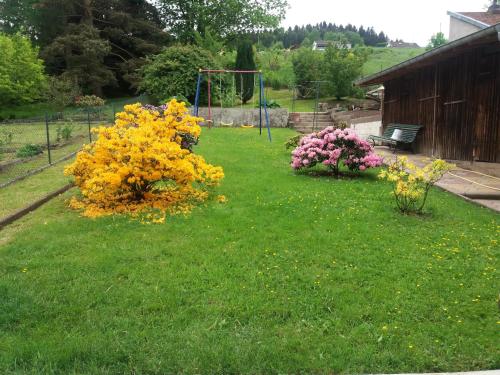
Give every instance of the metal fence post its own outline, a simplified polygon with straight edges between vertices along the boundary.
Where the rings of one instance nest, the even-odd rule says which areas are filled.
[[[51,158],[50,141],[49,126],[49,122],[47,113],[45,113],[45,120],[46,134],[47,148],[48,158],[49,164],[52,164]]]
[[[88,126],[89,140],[90,144],[92,141],[91,129],[90,118],[90,108],[87,108],[87,118]]]

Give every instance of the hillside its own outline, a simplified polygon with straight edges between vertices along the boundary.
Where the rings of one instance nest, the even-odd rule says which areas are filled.
[[[424,52],[425,52],[425,48],[373,48],[373,53],[368,57],[368,61],[364,64],[363,69],[363,75],[365,76],[370,75],[397,64],[414,57]]]

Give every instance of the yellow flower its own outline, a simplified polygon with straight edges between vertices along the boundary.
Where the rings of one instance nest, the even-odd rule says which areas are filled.
[[[222,195],[218,195],[217,197],[217,201],[220,203],[226,203],[227,201],[227,200],[226,196]]]
[[[74,163],[65,168],[65,173],[74,176],[75,184],[79,187],[83,198],[71,198],[70,206],[76,209],[83,209],[83,216],[92,217],[122,213],[135,214],[150,210],[157,210],[162,214],[153,220],[159,223],[165,221],[163,213],[176,214],[187,214],[196,202],[200,202],[208,199],[208,187],[217,185],[224,176],[222,168],[208,164],[202,157],[183,147],[183,139],[197,139],[202,131],[199,124],[203,119],[190,115],[184,103],[171,100],[164,112],[143,108],[140,103],[125,106],[123,112],[117,114],[115,124],[110,127],[101,126],[92,130],[97,136],[96,141],[84,147],[78,154]]]

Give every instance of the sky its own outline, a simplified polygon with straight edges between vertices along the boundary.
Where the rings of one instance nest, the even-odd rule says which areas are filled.
[[[324,21],[339,24],[345,24],[350,23],[356,26],[373,26],[377,32],[383,31],[392,39],[402,39],[407,42],[415,42],[422,46],[426,45],[432,35],[441,30],[448,38],[449,30],[449,17],[446,11],[484,11],[491,1],[487,0],[419,0],[415,1],[387,0],[288,0],[290,6],[285,19],[282,23],[283,27],[318,23]]]

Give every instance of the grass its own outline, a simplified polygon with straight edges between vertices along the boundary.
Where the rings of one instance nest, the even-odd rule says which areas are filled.
[[[29,123],[25,124],[0,125],[0,131],[12,134],[12,140],[0,150],[0,161],[3,165],[0,171],[0,184],[5,183],[28,172],[39,168],[48,165],[48,154],[46,146],[47,142],[45,124],[41,123]],[[51,151],[51,160],[54,162],[80,149],[84,143],[89,143],[89,138],[88,124],[82,123],[62,123],[62,124],[50,123],[49,128]],[[17,153],[21,148],[28,144],[36,144],[42,146],[44,149],[42,153],[32,157],[22,158]],[[71,130],[70,137],[65,140],[63,138],[57,139],[57,128],[62,129],[67,125]],[[23,161],[9,164],[9,161],[20,159]]]
[[[373,53],[369,55],[367,62],[363,65],[363,76],[366,76],[380,72],[380,71],[407,60],[425,52],[425,48],[373,48]]]
[[[68,177],[64,176],[63,172],[64,166],[72,160],[70,160],[51,167],[38,174],[29,177],[6,187],[0,189],[0,202],[3,202],[0,206],[0,218],[8,215],[43,197],[49,193],[60,188],[72,180]]]
[[[275,101],[279,104],[281,108],[288,109],[291,113],[292,111],[299,112],[313,112],[315,109],[315,99],[296,99],[294,104],[293,98],[293,94],[294,95],[292,90],[284,89],[277,90],[270,88],[266,88],[265,93],[267,101]],[[251,100],[244,105],[243,104],[243,108],[251,108],[258,107],[257,101],[258,99],[258,92],[253,103]],[[321,97],[318,102],[333,101],[333,98]],[[239,104],[235,104],[234,107],[239,107]]]
[[[393,209],[389,185],[376,180],[376,170],[355,178],[336,179],[318,174],[294,174],[289,167],[289,156],[282,144],[293,132],[287,129],[273,130],[274,141],[271,145],[253,129],[214,129],[204,131],[198,151],[212,163],[224,166],[226,177],[216,193],[228,196],[226,205],[211,201],[188,216],[171,217],[165,225],[142,225],[123,216],[89,220],[68,209],[65,201],[73,192],[53,201],[3,231],[0,252],[0,373],[152,374],[157,373],[359,373],[447,371],[499,368],[497,285],[499,216],[435,188],[430,195],[427,217],[402,216]]]

